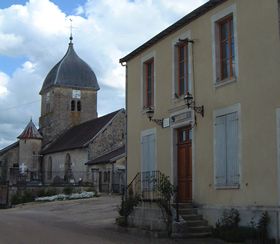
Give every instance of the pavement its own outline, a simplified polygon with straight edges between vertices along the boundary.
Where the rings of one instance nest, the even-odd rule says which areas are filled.
[[[122,244],[146,244],[150,243],[155,244],[171,244],[175,243],[202,244],[219,244],[224,242],[212,239],[180,239],[156,238],[145,235],[140,231],[133,229],[125,229],[116,225],[115,220],[118,215],[118,207],[120,204],[120,197],[115,195],[103,195],[100,197],[81,200],[62,201],[43,203],[31,203],[17,206],[11,209],[0,210],[0,244],[80,244],[109,244],[113,243]]]

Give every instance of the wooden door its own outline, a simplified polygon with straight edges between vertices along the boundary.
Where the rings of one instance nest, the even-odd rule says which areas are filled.
[[[192,150],[191,135],[191,131],[190,127],[184,127],[177,130],[178,143],[177,145],[178,151],[178,165],[177,169],[178,181],[178,194],[179,202],[188,202],[192,201]]]

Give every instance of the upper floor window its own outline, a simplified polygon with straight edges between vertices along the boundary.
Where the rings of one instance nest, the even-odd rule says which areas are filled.
[[[236,81],[238,74],[238,55],[236,42],[237,38],[236,27],[236,5],[232,5],[212,16],[212,23],[213,43],[214,41],[213,50],[213,63],[214,81],[215,85],[224,84],[231,81]]]
[[[176,76],[178,85],[177,88],[176,94],[179,96],[186,95],[188,91],[188,84],[189,80],[188,75],[188,47],[187,42],[180,42],[180,43],[176,45],[177,53],[177,74]]]
[[[222,20],[218,23],[219,35],[220,57],[220,74],[221,80],[229,79],[233,77],[234,77],[235,71],[235,51],[234,38],[233,19],[232,15],[231,15]]]
[[[153,107],[154,105],[154,58],[150,58],[150,59],[144,62],[143,65],[143,106],[144,108]]]

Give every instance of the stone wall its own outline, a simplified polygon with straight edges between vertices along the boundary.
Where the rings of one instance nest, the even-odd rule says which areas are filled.
[[[153,231],[161,231],[166,232],[168,227],[167,226],[163,213],[162,209],[155,203],[143,202],[138,205],[138,206],[134,208],[133,212],[129,215],[128,220],[128,222],[129,226],[136,227],[142,229]]]
[[[39,139],[29,139],[27,140],[20,140],[19,143],[19,157],[18,162],[19,164],[23,164],[24,163],[27,168],[26,169],[26,170],[33,171],[37,171],[37,173],[40,169],[40,157],[41,145],[42,141]]]
[[[72,91],[74,89],[68,88],[61,88],[55,87],[49,91],[49,101],[47,101],[47,94],[42,94],[40,125],[41,130],[44,138],[43,143],[45,144],[54,139],[64,131],[75,125],[79,124],[97,117],[97,92],[92,90],[85,89],[81,90],[81,96],[80,100],[81,104],[81,111],[71,111]],[[49,107],[47,110],[47,105]]]
[[[0,161],[2,162],[0,168],[0,180],[4,180],[5,181],[9,180],[9,170],[14,164],[18,164],[19,160],[19,146],[12,148],[6,152],[1,155],[0,156]]]
[[[102,131],[97,136],[94,140],[89,146],[89,155],[90,159],[93,159],[99,157],[116,149],[124,145],[125,144],[125,140],[124,136],[125,132],[125,111],[123,110],[118,113],[114,118],[110,124]]]
[[[76,184],[80,178],[84,180],[82,181],[87,181],[88,175],[87,170],[87,166],[86,168],[85,164],[88,160],[88,154],[87,149],[74,149],[76,150],[72,150],[55,153],[49,154],[44,156],[43,163],[44,177],[44,181],[47,183],[52,183],[54,179],[54,178],[59,177],[62,181],[64,178],[65,173],[65,169],[66,155],[69,154],[70,155],[71,167],[75,181]],[[52,173],[50,179],[48,176],[48,168],[49,158],[51,158],[52,164]]]

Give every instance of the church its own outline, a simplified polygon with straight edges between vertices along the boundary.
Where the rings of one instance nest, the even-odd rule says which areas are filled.
[[[44,81],[40,92],[41,98],[41,115],[39,119],[39,129],[37,129],[31,119],[23,132],[18,136],[18,140],[0,151],[0,180],[14,184],[22,182],[31,185],[42,185],[81,184],[85,183],[93,185],[97,191],[119,192],[124,185],[125,171],[125,109],[120,109],[98,118],[97,109],[97,93],[100,88],[95,74],[89,65],[78,56],[74,49],[72,34],[67,52],[64,56],[49,72]]]

